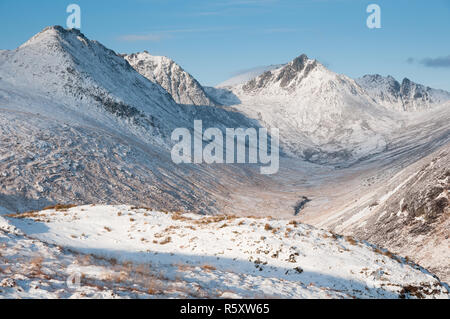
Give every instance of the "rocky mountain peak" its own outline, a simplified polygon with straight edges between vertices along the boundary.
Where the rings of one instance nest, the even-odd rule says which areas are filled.
[[[164,56],[152,56],[149,52],[145,51],[139,53],[135,53],[123,56],[136,71],[151,81],[160,85],[170,94],[177,103],[193,105],[205,105],[212,106],[217,104],[205,91],[198,81],[173,60]]]
[[[369,95],[373,99],[379,104],[388,108],[403,111],[410,111],[428,109],[450,100],[450,93],[443,90],[433,89],[414,82],[407,78],[404,78],[401,83],[399,82],[393,77],[389,75],[385,77],[378,74],[367,75],[355,80]]]
[[[249,92],[275,85],[285,89],[287,89],[292,86],[298,85],[302,80],[306,78],[309,74],[318,64],[316,60],[309,59],[304,53],[288,63],[275,70],[267,71],[258,77],[247,82],[243,87],[244,91]]]

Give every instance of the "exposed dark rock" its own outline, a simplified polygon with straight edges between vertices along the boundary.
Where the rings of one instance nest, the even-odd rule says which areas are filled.
[[[294,214],[295,216],[299,214],[302,209],[304,208],[307,203],[311,201],[308,197],[304,196],[301,196],[301,198],[296,204],[294,207]]]

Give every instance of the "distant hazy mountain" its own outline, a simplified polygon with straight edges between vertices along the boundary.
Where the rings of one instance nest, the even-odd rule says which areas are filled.
[[[411,111],[426,110],[450,100],[450,92],[431,88],[420,84],[415,83],[405,77],[401,83],[400,83],[391,76],[384,77],[377,74],[375,75],[366,75],[356,80],[359,85],[366,90],[369,95],[379,104],[392,109],[402,111]]]

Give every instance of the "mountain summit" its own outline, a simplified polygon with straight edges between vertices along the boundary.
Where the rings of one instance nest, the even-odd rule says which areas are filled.
[[[115,129],[119,126],[128,131],[133,126],[145,127],[145,134],[153,132],[157,134],[162,126],[155,119],[167,113],[177,114],[178,106],[168,93],[159,85],[147,80],[138,73],[120,56],[96,41],[90,40],[76,29],[67,30],[59,26],[46,28],[16,49],[3,54],[0,63],[0,76],[1,80],[0,96],[2,104],[13,106],[18,110],[49,115],[53,118],[97,122]]]
[[[302,55],[296,58],[289,63],[281,67],[275,71],[267,71],[258,77],[247,82],[243,87],[244,91],[249,92],[260,91],[260,89],[268,88],[275,85],[275,86],[292,91],[301,83],[318,64],[316,60],[310,60],[304,53]]]
[[[314,162],[335,163],[350,163],[361,157],[382,151],[387,145],[389,132],[397,126],[395,117],[389,110],[376,104],[374,100],[351,78],[331,71],[317,61],[302,54],[286,64],[276,69],[267,71],[244,84],[228,87],[241,103],[234,106],[239,110],[245,113],[249,118],[257,118],[262,126],[279,128],[284,144],[284,150],[293,155],[302,157]]]
[[[213,106],[217,104],[210,98],[196,79],[170,58],[163,56],[154,56],[145,51],[140,53],[136,53],[128,55],[124,55],[124,57],[134,69],[151,81],[160,85],[168,91],[176,102],[181,104]]]
[[[429,109],[435,106],[450,100],[450,92],[431,88],[414,82],[405,77],[401,83],[391,76],[384,77],[380,75],[376,74],[374,75],[366,75],[356,80],[359,85],[366,90],[369,95],[379,104],[389,108],[401,111],[415,111]]]

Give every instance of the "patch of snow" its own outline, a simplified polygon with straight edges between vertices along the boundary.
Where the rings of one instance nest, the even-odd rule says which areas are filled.
[[[448,298],[448,293],[438,280],[423,269],[396,257],[392,258],[377,252],[372,246],[342,237],[334,237],[329,233],[306,225],[273,219],[240,218],[231,216],[202,217],[197,215],[159,212],[144,208],[125,206],[97,206],[91,205],[71,208],[66,210],[46,210],[10,220],[14,225],[29,236],[49,244],[61,246],[79,253],[124,263],[148,265],[154,271],[163,273],[167,280],[182,283],[186,281],[198,286],[205,296],[214,297],[230,297],[237,298],[266,297],[291,298],[396,298],[400,296],[409,297],[402,292],[406,286],[419,286],[424,297]]]

